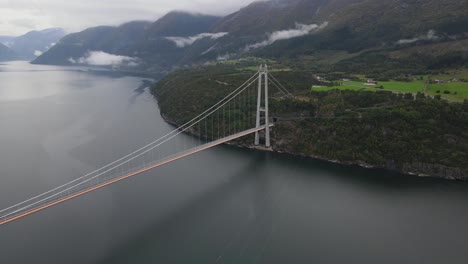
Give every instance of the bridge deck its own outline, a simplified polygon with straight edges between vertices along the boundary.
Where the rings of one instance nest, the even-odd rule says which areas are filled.
[[[55,201],[49,202],[32,209],[21,211],[6,219],[1,219],[0,215],[0,226],[38,212],[46,209],[53,206],[60,204],[72,199],[118,182],[145,172],[164,165],[197,153],[202,151],[225,143],[233,140],[265,129],[265,125],[258,128],[249,129],[239,133],[201,145],[197,147],[187,150],[166,158],[156,163],[135,171],[126,175],[115,178],[99,184],[84,190],[82,190],[64,197],[59,198]],[[273,123],[269,126],[272,127]]]

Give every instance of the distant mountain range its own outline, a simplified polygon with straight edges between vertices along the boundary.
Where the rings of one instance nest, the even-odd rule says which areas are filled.
[[[46,64],[68,65],[85,62],[94,62],[99,64],[101,61],[96,61],[90,52],[97,51],[101,51],[101,57],[108,60],[110,65],[114,62],[120,62],[125,61],[130,62],[135,60],[124,58],[135,58],[139,63],[145,67],[159,69],[167,68],[177,64],[182,61],[186,50],[177,46],[174,38],[189,38],[208,31],[222,18],[218,17],[180,12],[171,12],[155,22],[137,21],[126,23],[118,27],[102,26],[87,29],[81,32],[68,35],[61,39],[60,42],[49,51],[36,59],[33,63]]]
[[[66,33],[63,29],[59,28],[52,28],[39,31],[32,31],[25,34],[17,37],[5,36],[0,37],[0,43],[7,47],[14,52],[15,56],[8,58],[3,58],[3,60],[9,60],[13,59],[24,60],[32,60],[36,58],[41,55],[57,43]]]
[[[33,63],[66,65],[75,64],[90,64],[109,65],[121,67],[136,67],[147,70],[169,70],[177,67],[245,56],[254,56],[293,59],[301,58],[316,63],[335,64],[358,58],[367,58],[369,52],[378,52],[381,56],[396,59],[407,58],[424,64],[438,56],[459,56],[466,61],[467,46],[461,44],[468,39],[468,1],[452,0],[401,0],[397,1],[375,0],[272,0],[253,3],[226,17],[219,17],[179,12],[172,12],[153,23],[147,22],[130,22],[117,27],[102,26],[88,29],[81,32],[68,35],[47,52],[36,59]],[[441,45],[445,48],[434,54],[433,49]],[[418,54],[414,52],[414,47],[421,47]],[[394,52],[399,50],[398,57]]]
[[[18,57],[15,52],[6,46],[0,43],[0,61],[5,61],[14,60],[18,58]]]

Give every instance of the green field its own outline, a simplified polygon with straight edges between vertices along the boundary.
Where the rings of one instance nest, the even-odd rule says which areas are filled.
[[[424,81],[401,82],[396,81],[390,81],[386,82],[379,82],[378,86],[382,85],[386,91],[387,90],[398,92],[406,92],[413,93],[422,92],[424,89],[425,84]]]
[[[312,90],[315,91],[328,91],[337,89],[342,90],[364,91],[375,91],[379,90],[372,87],[361,85],[343,85],[341,86],[322,87],[312,87]]]
[[[439,84],[433,84],[429,85],[428,92],[428,94],[433,95],[440,95],[445,98],[452,99],[460,99],[458,100],[468,99],[468,83],[458,82],[449,82],[451,83]],[[445,94],[444,91],[448,91],[451,93],[449,94]],[[438,90],[441,93],[437,93]]]
[[[321,87],[317,87],[311,88],[315,91],[325,91],[337,89],[346,90],[358,90],[375,91],[379,91],[382,89],[377,89],[376,86],[378,87],[383,86],[385,90],[397,92],[405,92],[416,93],[423,90],[424,86],[424,81],[402,82],[393,81],[383,82],[378,82],[377,86],[368,85],[364,82],[354,81],[348,81],[346,82],[342,82],[342,86]]]
[[[454,100],[459,100],[468,99],[468,83],[460,82],[450,82],[452,83],[440,84],[432,84],[428,86],[427,94],[433,96],[440,95],[444,98]],[[385,91],[399,92],[404,93],[415,93],[424,91],[425,81],[416,81],[409,82],[393,81],[378,82],[377,87],[383,86]],[[368,91],[380,91],[383,89],[378,89],[374,86],[367,85],[363,82],[355,81],[348,81],[346,82],[342,82],[342,86],[320,87],[312,87],[312,91],[326,91],[338,89],[341,90]],[[451,94],[445,94],[444,91],[449,91]],[[440,93],[437,93],[438,89]]]
[[[345,82],[342,82],[342,86],[319,87],[312,87],[313,92],[314,91],[326,91],[338,89],[343,90],[363,91],[373,91],[377,90],[372,86],[364,85],[364,83],[363,82],[353,81],[349,81]]]

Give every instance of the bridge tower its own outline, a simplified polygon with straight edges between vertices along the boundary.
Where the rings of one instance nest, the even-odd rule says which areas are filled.
[[[268,65],[260,65],[258,84],[257,108],[256,121],[256,127],[259,129],[261,125],[262,115],[263,114],[265,125],[265,147],[269,148],[271,147],[270,136],[270,126],[269,107],[269,103],[268,96],[269,98],[268,85]],[[255,144],[257,147],[260,143],[260,135],[258,130],[255,134]],[[264,100],[262,100],[262,86],[264,89]],[[262,105],[263,102],[263,107]]]

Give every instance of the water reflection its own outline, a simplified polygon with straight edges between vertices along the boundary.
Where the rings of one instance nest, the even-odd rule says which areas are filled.
[[[140,86],[134,90],[134,94],[129,100],[129,104],[131,105],[135,103],[137,98],[143,94],[144,94],[147,88],[148,90],[153,83],[153,82],[149,80],[143,80]]]

